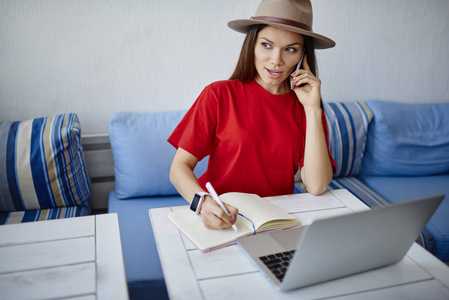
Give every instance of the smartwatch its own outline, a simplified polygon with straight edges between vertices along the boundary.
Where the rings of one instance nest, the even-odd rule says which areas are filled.
[[[201,208],[202,203],[205,196],[211,194],[209,194],[205,192],[200,192],[195,194],[190,206],[190,209],[198,215],[199,215]]]

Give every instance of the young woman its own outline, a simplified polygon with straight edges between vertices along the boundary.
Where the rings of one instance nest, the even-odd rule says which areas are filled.
[[[170,179],[181,195],[192,205],[191,209],[201,214],[204,225],[212,229],[229,228],[235,221],[239,210],[225,203],[230,214],[226,214],[205,191],[205,182],[211,182],[218,194],[229,192],[255,193],[262,197],[275,195],[290,194],[294,192],[294,175],[300,166],[301,178],[310,193],[318,195],[326,190],[336,166],[328,150],[326,122],[321,104],[320,81],[316,76],[315,48],[328,48],[336,45],[332,40],[312,32],[312,8],[309,0],[263,0],[257,9],[256,16],[248,20],[238,20],[227,23],[230,28],[247,34],[236,69],[229,80],[214,82],[205,88],[168,140],[177,150],[170,170]],[[198,180],[193,172],[197,162],[209,155],[208,170]],[[305,48],[302,67],[296,70]]]

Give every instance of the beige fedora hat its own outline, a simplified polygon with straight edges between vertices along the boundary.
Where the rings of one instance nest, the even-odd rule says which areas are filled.
[[[322,35],[313,32],[312,27],[313,19],[312,6],[310,0],[262,0],[258,7],[255,15],[249,19],[241,19],[228,22],[228,26],[232,29],[242,33],[247,33],[251,26],[259,24],[264,24],[299,33],[313,38],[314,44],[316,49],[324,49],[334,47],[336,42]]]

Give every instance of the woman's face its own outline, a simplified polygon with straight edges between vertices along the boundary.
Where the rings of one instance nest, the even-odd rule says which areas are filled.
[[[254,79],[266,90],[273,94],[283,94],[289,92],[289,80],[286,81],[296,68],[296,64],[300,61],[304,39],[300,34],[276,28],[277,27],[267,26],[258,33],[254,52],[255,58],[255,66],[257,73]]]

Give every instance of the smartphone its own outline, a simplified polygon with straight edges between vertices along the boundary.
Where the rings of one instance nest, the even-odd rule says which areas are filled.
[[[306,49],[304,46],[300,60],[297,65],[295,69],[295,71],[299,70],[301,67],[305,53],[305,49]],[[293,85],[291,85],[291,89],[293,89]]]

